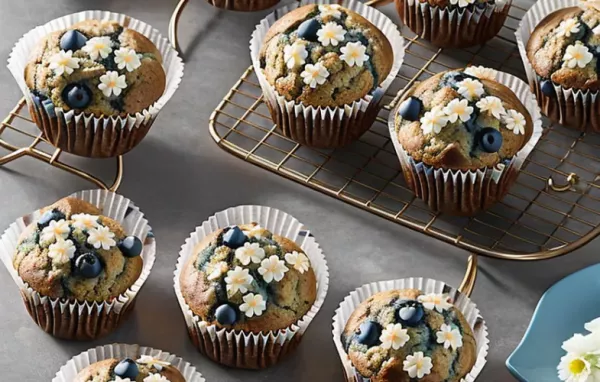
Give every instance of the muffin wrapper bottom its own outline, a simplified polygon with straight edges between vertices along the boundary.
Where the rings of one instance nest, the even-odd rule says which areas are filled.
[[[104,360],[114,358],[120,359],[125,358],[138,359],[143,355],[147,355],[159,360],[168,362],[182,374],[186,382],[204,382],[205,380],[195,367],[181,358],[169,353],[160,350],[138,345],[113,344],[93,348],[83,352],[69,360],[57,373],[51,382],[72,382],[79,372],[94,363]]]
[[[538,24],[548,15],[560,9],[579,6],[579,2],[575,0],[540,0],[533,5],[524,16],[515,33],[518,47],[525,68],[528,81],[531,89],[536,95],[543,113],[555,122],[582,131],[600,131],[600,102],[598,98],[599,92],[585,91],[574,89],[568,89],[553,83],[555,96],[548,96],[542,93],[540,79],[528,58],[526,48],[532,33]]]
[[[364,285],[352,292],[342,301],[333,318],[333,339],[343,365],[347,382],[370,382],[369,378],[361,376],[352,364],[341,341],[341,336],[350,317],[360,304],[374,294],[385,291],[401,289],[417,289],[425,293],[443,293],[448,295],[450,300],[462,313],[474,332],[477,348],[477,358],[472,370],[460,381],[465,382],[474,382],[487,362],[486,358],[489,350],[489,344],[487,327],[476,306],[466,295],[462,294],[456,289],[440,281],[424,278],[407,278],[395,280],[376,282]]]
[[[309,232],[305,230],[300,222],[286,213],[273,208],[261,206],[237,206],[218,213],[211,217],[195,230],[182,246],[174,278],[174,288],[186,322],[191,340],[201,353],[218,363],[232,367],[251,369],[260,369],[268,367],[278,362],[297,347],[304,333],[320,309],[326,297],[329,281],[329,273],[325,258],[318,244]],[[309,258],[317,280],[317,297],[311,309],[295,324],[285,329],[255,334],[248,332],[230,330],[209,324],[193,313],[181,293],[180,274],[189,257],[193,255],[195,247],[207,236],[220,229],[236,224],[247,224],[255,221],[261,226],[275,234],[285,237],[297,243]]]
[[[525,160],[541,136],[542,132],[541,114],[535,97],[529,90],[528,85],[516,77],[506,73],[498,72],[497,81],[510,88],[530,113],[533,121],[533,130],[530,138],[521,150],[506,164],[499,164],[493,168],[487,168],[471,171],[448,170],[441,168],[437,169],[414,160],[403,148],[398,140],[395,125],[395,118],[399,105],[390,113],[388,123],[391,137],[401,165],[406,182],[416,195],[426,203],[434,211],[439,211],[453,215],[471,216],[489,207],[504,197],[515,180]]]
[[[497,4],[487,4],[485,8],[475,7],[472,11],[468,9],[451,9],[432,6],[428,3],[417,0],[395,0],[397,10],[405,24],[420,37],[429,41],[434,45],[444,47],[463,48],[482,44],[496,36],[501,29],[507,17],[513,0],[505,2],[501,7]]]
[[[218,8],[231,10],[236,11],[258,11],[267,9],[277,4],[281,0],[207,0],[210,4]]]
[[[325,108],[308,106],[292,101],[288,101],[282,96],[278,94],[274,87],[269,84],[262,71],[260,63],[260,51],[265,37],[270,27],[279,19],[298,6],[290,5],[280,8],[265,18],[257,25],[250,42],[251,57],[254,69],[264,94],[264,98],[279,133],[303,145],[322,148],[332,148],[344,146],[357,139],[371,127],[380,109],[380,102],[401,67],[404,57],[404,41],[395,24],[382,13],[355,0],[342,0],[339,4],[363,16],[384,33],[392,47],[394,55],[394,63],[388,76],[372,94],[350,104],[339,107],[329,107]],[[311,4],[328,4],[332,2],[325,0],[310,0],[301,2],[300,6]]]
[[[29,107],[32,118],[51,144],[67,152],[80,156],[101,158],[112,157],[124,154],[136,146],[146,135],[161,110],[177,89],[183,75],[184,65],[177,52],[166,38],[148,24],[125,15],[103,11],[84,11],[53,20],[28,32],[17,42],[10,55],[8,66],[22,91]],[[42,38],[52,32],[67,28],[79,22],[91,19],[116,21],[124,26],[137,31],[151,40],[156,46],[163,58],[163,65],[166,75],[166,84],[164,93],[153,105],[135,114],[112,117],[97,117],[72,110],[67,112],[61,108],[57,108],[50,102],[44,102],[32,94],[24,79],[25,69],[29,61],[30,53]]]
[[[143,267],[139,278],[125,293],[110,301],[98,302],[81,302],[50,298],[41,295],[24,282],[13,266],[13,259],[15,255],[19,237],[29,224],[37,220],[40,215],[40,211],[21,217],[6,230],[0,240],[0,258],[19,288],[28,312],[34,321],[46,332],[56,337],[74,340],[92,340],[103,336],[111,332],[119,326],[122,321],[133,308],[136,296],[146,280],[154,264],[156,246],[154,237],[147,234],[152,230],[142,212],[128,199],[112,192],[101,190],[89,190],[80,192],[70,195],[95,205],[103,210],[103,215],[112,218],[120,223],[127,234],[136,236],[144,242],[142,255],[143,261]]]

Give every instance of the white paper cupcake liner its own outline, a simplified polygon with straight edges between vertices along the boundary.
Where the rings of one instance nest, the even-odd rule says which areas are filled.
[[[457,289],[450,286],[441,281],[425,278],[406,278],[395,280],[376,282],[364,285],[352,292],[342,301],[333,318],[333,339],[343,365],[347,382],[370,382],[369,378],[363,378],[353,366],[347,354],[341,341],[341,337],[349,318],[361,303],[376,293],[392,290],[405,289],[417,289],[426,294],[433,293],[443,293],[448,295],[450,300],[457,309],[461,311],[474,333],[477,349],[477,359],[471,371],[460,382],[474,382],[487,362],[486,358],[489,350],[489,344],[487,327],[476,306],[466,295],[460,293]]]
[[[265,101],[269,109],[274,122],[281,134],[299,143],[309,146],[324,148],[341,147],[357,139],[371,127],[380,109],[380,101],[399,71],[405,55],[404,41],[397,27],[389,18],[379,11],[355,0],[344,0],[335,2],[327,0],[302,0],[299,5],[291,4],[278,9],[260,22],[253,33],[250,43],[250,49],[253,66],[263,92]],[[310,4],[331,4],[338,4],[363,16],[379,29],[387,38],[392,46],[394,57],[394,62],[390,73],[375,91],[361,99],[341,107],[313,107],[292,101],[288,101],[282,96],[278,94],[274,87],[269,84],[263,73],[260,63],[260,51],[265,37],[270,27],[279,19],[298,7]]]
[[[161,110],[177,89],[182,79],[184,67],[182,60],[167,38],[163,37],[158,30],[143,22],[126,15],[103,11],[84,11],[59,18],[37,27],[25,34],[15,45],[8,60],[8,67],[22,91],[34,120],[47,139],[56,147],[73,154],[89,157],[112,157],[124,154],[140,143],[147,133]],[[164,93],[152,106],[135,114],[130,114],[124,117],[97,117],[71,110],[67,112],[49,103],[45,104],[33,96],[25,81],[24,74],[31,52],[41,39],[50,33],[67,28],[79,22],[91,19],[116,22],[125,27],[135,30],[150,39],[156,46],[163,58],[163,65],[166,75],[166,84]]]
[[[39,219],[40,211],[20,217],[6,230],[0,239],[0,258],[9,272],[20,291],[30,316],[46,332],[60,338],[82,340],[96,339],[115,330],[134,305],[135,298],[148,277],[155,261],[156,247],[154,236],[150,234],[151,228],[140,209],[125,197],[105,190],[90,190],[76,193],[69,196],[89,202],[102,210],[102,215],[110,217],[122,225],[126,234],[138,237],[144,244],[142,255],[143,267],[140,275],[136,282],[123,294],[111,301],[97,302],[83,302],[60,299],[54,299],[43,296],[31,288],[18,274],[13,265],[13,259],[15,255],[19,237],[29,224]]]
[[[554,12],[564,8],[580,6],[579,0],[539,0],[526,13],[522,19],[515,33],[518,48],[525,68],[528,81],[532,91],[536,94],[542,112],[553,121],[583,131],[600,131],[600,101],[598,97],[600,92],[587,90],[569,89],[554,83],[555,96],[548,96],[541,91],[541,81],[528,57],[526,47],[533,31],[544,18]]]
[[[182,247],[174,276],[174,288],[186,322],[190,336],[199,351],[216,362],[233,367],[259,369],[273,365],[296,348],[302,336],[322,306],[327,293],[329,282],[329,271],[323,252],[314,238],[297,219],[286,213],[271,207],[247,205],[229,208],[212,216],[194,231]],[[182,295],[180,284],[180,274],[189,257],[194,254],[194,249],[204,238],[221,229],[234,225],[248,224],[255,221],[262,227],[277,235],[290,239],[300,246],[310,260],[317,282],[317,294],[315,302],[308,312],[295,324],[285,329],[255,334],[248,332],[221,329],[204,321],[193,313]]]
[[[433,211],[441,211],[449,214],[471,216],[489,207],[504,197],[516,178],[520,169],[540,138],[543,130],[540,109],[537,103],[535,95],[531,93],[527,84],[515,76],[499,71],[495,80],[511,89],[529,112],[533,122],[533,130],[530,138],[520,151],[506,164],[501,163],[492,168],[487,168],[470,171],[452,170],[432,167],[416,161],[404,150],[398,139],[395,124],[395,118],[401,101],[389,115],[388,124],[391,138],[399,159],[407,184],[419,198],[426,202]]]
[[[168,362],[182,374],[186,382],[204,382],[205,380],[195,367],[181,358],[161,350],[145,347],[138,345],[116,344],[111,344],[93,348],[83,352],[69,360],[57,373],[51,382],[72,382],[79,372],[92,364],[103,360],[115,358],[117,359],[130,358],[135,360],[140,358],[143,355],[151,356],[155,359]]]
[[[513,0],[499,1],[493,4],[486,3],[483,9],[475,5],[472,9],[466,8],[455,8],[432,6],[427,2],[416,0],[395,0],[398,13],[405,24],[420,37],[429,41],[436,46],[452,48],[463,48],[482,44],[496,36],[501,29],[507,17]]]

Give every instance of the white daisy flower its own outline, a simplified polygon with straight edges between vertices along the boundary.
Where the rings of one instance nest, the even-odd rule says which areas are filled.
[[[475,105],[483,112],[487,111],[492,114],[495,118],[500,119],[506,113],[504,107],[500,98],[493,96],[487,96],[478,101]]]
[[[254,316],[260,316],[266,309],[266,303],[263,298],[262,295],[258,294],[249,293],[242,298],[244,302],[239,308],[241,312],[245,313],[246,316],[250,318]]]
[[[87,242],[95,248],[97,249],[101,248],[107,250],[116,245],[116,241],[114,240],[115,234],[111,232],[109,228],[104,226],[100,226],[90,229],[88,232]]]
[[[439,331],[436,333],[437,339],[437,343],[442,344],[446,349],[451,348],[455,350],[463,346],[462,338],[462,334],[461,336],[459,329],[452,329],[451,325],[442,324]]]
[[[475,2],[475,0],[450,0],[451,4],[454,5],[458,4],[459,7],[464,8]]]
[[[504,120],[507,129],[512,130],[515,135],[520,135],[518,134],[524,135],[525,133],[526,120],[524,115],[517,111],[512,109],[508,110],[504,116]]]
[[[143,379],[143,382],[170,382],[166,377],[160,374],[154,373],[150,373],[148,376]]]
[[[458,93],[465,98],[471,101],[480,97],[484,94],[483,84],[479,81],[468,78],[464,80],[457,83],[458,89]]]
[[[484,79],[495,80],[497,76],[497,71],[494,69],[489,68],[482,66],[470,66],[464,70],[464,73],[471,75],[480,79]]]
[[[588,335],[576,334],[568,340],[563,342],[562,347],[566,352],[573,354],[579,355],[596,354],[600,354],[600,336],[594,333]]]
[[[213,281],[218,279],[229,270],[229,267],[227,263],[223,261],[222,261],[212,266],[207,277],[208,281]]]
[[[570,68],[576,68],[574,67],[584,68],[591,62],[594,56],[589,50],[587,46],[583,45],[581,42],[577,41],[576,43],[567,47],[565,55],[563,57],[564,65]]]
[[[444,126],[446,126],[448,119],[441,106],[434,106],[430,111],[425,113],[423,117],[420,120],[422,130],[424,134],[431,134],[429,133],[439,134]]]
[[[74,70],[79,68],[79,58],[75,57],[72,57],[73,52],[71,51],[66,52],[61,50],[50,58],[50,62],[49,69],[53,70],[56,75],[61,76],[64,72],[68,75],[72,74]]]
[[[235,250],[235,257],[244,265],[250,264],[250,262],[255,263],[260,263],[261,260],[264,259],[265,255],[264,249],[262,249],[258,243],[252,243],[246,242],[243,247],[240,247]]]
[[[268,283],[274,280],[278,282],[282,280],[285,274],[289,269],[285,265],[284,261],[279,259],[280,258],[274,255],[263,260],[260,267],[258,269],[259,274],[262,275],[263,279]]]
[[[329,76],[329,72],[321,62],[317,62],[315,65],[309,64],[306,65],[303,72],[301,73],[304,83],[308,85],[312,88],[316,88],[317,84],[322,85],[326,80]]]
[[[288,68],[291,69],[295,68],[296,66],[300,66],[305,64],[305,60],[308,56],[308,52],[304,44],[296,40],[292,45],[288,45],[284,47],[284,60]]]
[[[302,274],[307,271],[310,267],[310,263],[308,257],[304,253],[300,253],[296,251],[291,252],[293,253],[286,253],[284,257],[285,257],[286,262],[299,272]]]
[[[338,4],[332,4],[330,5],[320,5],[319,8],[320,13],[323,18],[330,16],[334,18],[339,19],[341,16],[341,12],[339,9],[342,7]]]
[[[151,368],[153,367],[159,371],[161,371],[163,367],[169,366],[170,364],[169,362],[161,360],[156,359],[151,356],[147,355],[141,355],[139,359],[135,362],[137,363],[146,365]]]
[[[390,323],[382,332],[381,337],[380,335],[381,347],[384,349],[388,349],[392,348],[395,350],[399,349],[406,344],[406,343],[410,338],[408,334],[406,329],[403,329],[401,324],[394,324]]]
[[[57,221],[50,221],[49,225],[45,227],[42,231],[41,236],[41,241],[51,241],[55,240],[66,239],[70,233],[70,228],[68,223],[63,219]]]
[[[585,324],[585,326],[584,326],[586,330],[593,333],[600,332],[600,317],[599,317]]]
[[[141,66],[141,61],[139,56],[136,51],[130,48],[121,48],[115,52],[115,56],[114,60],[117,65],[118,69],[122,69],[126,68],[128,72],[132,72]]]
[[[331,44],[333,46],[337,46],[339,42],[343,41],[346,32],[342,26],[334,22],[328,22],[317,31],[318,40],[323,46],[327,46]]]
[[[112,52],[112,42],[110,37],[103,36],[105,37],[95,37],[88,40],[86,45],[81,49],[89,55],[91,59],[95,61],[100,57],[104,59]]]
[[[53,264],[65,264],[69,262],[76,252],[76,248],[71,240],[65,240],[62,238],[58,238],[56,242],[50,245],[49,249],[48,256],[52,261]]]
[[[365,54],[366,48],[362,43],[358,42],[350,42],[340,49],[341,52],[340,59],[344,60],[350,67],[355,66],[362,67],[365,61],[369,60],[369,55]]]
[[[444,109],[444,112],[451,123],[455,122],[460,118],[461,121],[466,122],[469,120],[473,112],[473,107],[469,106],[467,99],[458,100],[460,99],[454,99],[448,103]]]
[[[561,358],[561,360],[557,368],[559,377],[561,381],[574,382],[587,382],[591,376],[592,371],[590,363],[583,356],[570,353]]]
[[[403,362],[403,370],[408,372],[410,378],[422,378],[426,375],[430,374],[433,365],[430,357],[424,356],[423,352],[416,352],[412,355],[408,355]]]
[[[445,294],[438,294],[433,293],[429,294],[423,295],[418,296],[417,300],[422,303],[425,308],[430,310],[434,310],[434,309],[440,313],[451,308],[452,304],[448,302],[448,296]]]
[[[573,18],[571,18],[561,22],[561,23],[557,29],[557,36],[562,36],[569,37],[573,34],[579,33],[580,29],[580,24],[577,19]]]
[[[98,216],[86,214],[76,214],[71,216],[72,226],[77,229],[84,230],[88,230],[94,228],[98,226]]]
[[[251,286],[253,278],[249,273],[249,269],[244,269],[238,266],[233,270],[227,271],[227,277],[225,278],[227,294],[230,297],[234,295],[239,291],[242,293],[246,293]]]
[[[109,71],[100,77],[101,82],[97,87],[103,92],[104,96],[109,97],[113,94],[116,96],[120,95],[123,89],[127,88],[126,78],[125,75],[119,75],[119,73],[115,71]]]

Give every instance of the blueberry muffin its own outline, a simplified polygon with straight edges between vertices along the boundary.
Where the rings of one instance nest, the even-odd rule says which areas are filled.
[[[316,277],[306,254],[291,240],[274,234],[253,223],[245,225],[234,226],[219,230],[208,236],[198,245],[181,272],[180,279],[181,292],[186,302],[195,315],[208,324],[224,328],[254,333],[274,331],[287,328],[299,321],[311,308],[316,298]]]
[[[67,29],[54,32],[43,38],[32,52],[30,61],[24,71],[26,82],[36,101],[47,109],[60,108],[65,111],[73,110],[98,117],[123,116],[140,112],[155,103],[162,95],[165,89],[166,78],[162,63],[161,54],[150,40],[136,31],[122,26],[115,22],[92,20],[85,20]]]
[[[372,382],[409,382],[417,380],[427,382],[458,382],[469,373],[475,363],[477,355],[475,338],[472,330],[460,311],[449,302],[446,295],[426,294],[414,289],[383,291],[372,296],[360,304],[350,317],[345,327],[341,340],[352,363],[358,373]]]
[[[120,359],[108,359],[94,363],[82,370],[77,376],[73,382],[176,382],[185,382],[185,379],[178,369],[173,366],[168,362],[156,359],[150,356],[142,355],[136,361],[130,358]]]
[[[43,209],[41,217],[26,228],[20,237],[13,264],[22,280],[41,295],[53,299],[102,302],[111,300],[123,294],[138,278],[142,269],[143,261],[140,255],[142,251],[142,241],[135,236],[127,236],[120,224],[111,218],[101,215],[101,210],[91,204],[75,198],[64,198],[52,205]]]

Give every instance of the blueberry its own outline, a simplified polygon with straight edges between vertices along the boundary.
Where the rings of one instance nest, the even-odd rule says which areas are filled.
[[[223,304],[216,309],[215,313],[215,317],[218,323],[222,325],[233,325],[237,320],[237,313],[235,309],[231,306],[227,304]]]
[[[132,380],[136,379],[139,373],[139,369],[135,361],[129,358],[126,358],[121,361],[115,366],[113,371],[115,375],[123,379],[128,378]]]
[[[362,344],[370,347],[378,343],[381,335],[381,327],[378,323],[371,321],[366,321],[361,324],[357,333],[357,341]]]
[[[143,245],[140,239],[135,236],[128,236],[119,243],[119,248],[125,257],[130,258],[139,256],[142,252]]]
[[[411,121],[417,121],[421,112],[422,108],[422,101],[415,97],[411,96],[402,103],[399,108],[398,112],[402,118]]]
[[[62,98],[65,103],[71,108],[76,109],[82,109],[86,107],[90,104],[92,96],[90,89],[86,85],[80,84],[68,84],[64,89],[62,93]]]
[[[312,18],[312,19],[307,20],[300,24],[297,30],[298,37],[306,40],[315,42],[318,41],[317,31],[321,28],[321,25],[316,19]]]
[[[86,45],[87,39],[85,35],[80,32],[76,30],[69,30],[63,35],[60,41],[60,45],[61,49],[65,51],[69,51],[69,50],[74,52],[80,49]]]
[[[90,279],[97,277],[101,273],[103,268],[102,264],[97,256],[93,253],[84,253],[78,257],[75,261],[75,266],[76,274],[82,277]]]
[[[57,221],[65,218],[65,215],[60,212],[61,211],[55,210],[49,210],[42,214],[42,215],[38,221],[38,226],[41,230],[42,229],[47,226],[50,222],[51,221]]]
[[[243,232],[238,226],[232,226],[223,236],[223,244],[228,247],[234,249],[243,246],[247,239],[246,235]]]
[[[543,94],[549,97],[554,97],[555,95],[555,89],[553,84],[552,81],[548,80],[542,80],[540,84],[540,88]]]
[[[414,302],[409,304],[398,309],[397,314],[397,319],[403,326],[414,327],[418,326],[421,322],[424,316],[424,312],[423,308],[421,304],[417,302]]]
[[[479,135],[480,139],[480,146],[482,150],[489,153],[493,153],[498,151],[501,147],[503,142],[503,138],[501,132],[491,127],[486,127],[481,130]]]
[[[479,116],[478,113],[474,112],[475,113],[472,113],[469,120],[465,122],[464,123],[465,126],[467,130],[471,133],[473,133],[477,131],[478,127],[477,120]]]

